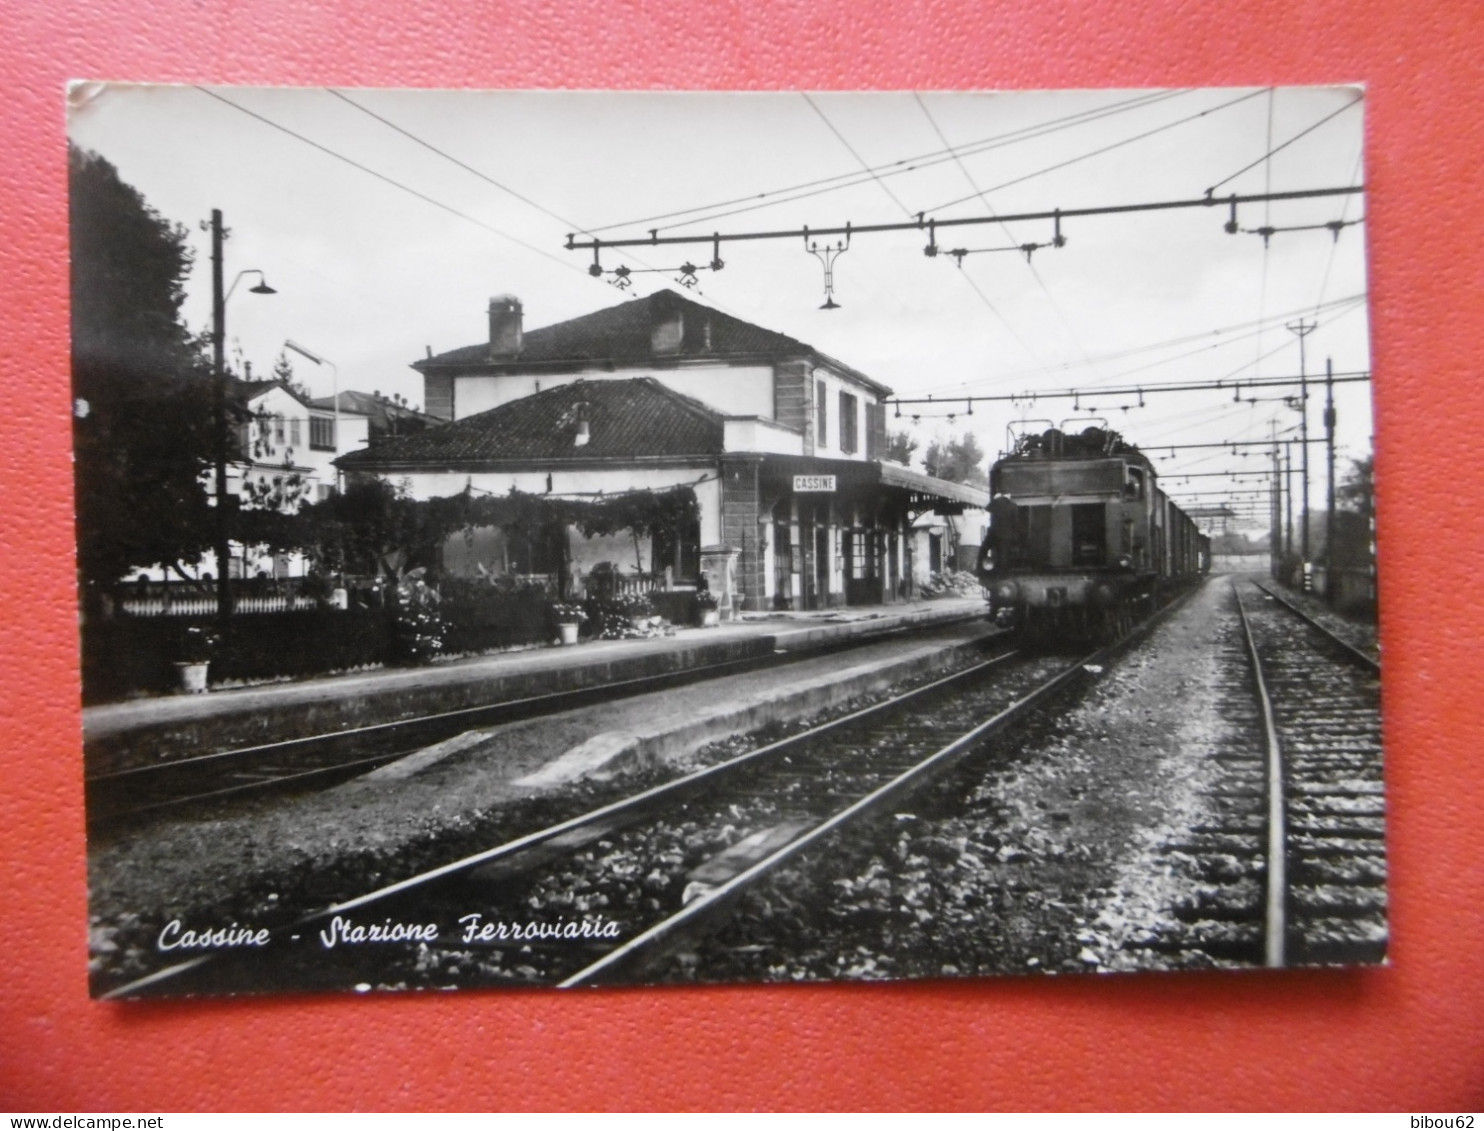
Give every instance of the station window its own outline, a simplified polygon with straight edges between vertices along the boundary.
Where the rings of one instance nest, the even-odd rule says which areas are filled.
[[[854,395],[841,391],[839,395],[840,428],[840,449],[843,453],[852,454],[858,450],[858,402]]]
[[[816,380],[816,409],[817,435],[816,444],[821,447],[828,447],[828,425],[827,392],[826,383],[822,380]]]
[[[325,450],[332,451],[336,450],[334,424],[334,418],[313,416],[310,419],[310,448],[317,450]]]

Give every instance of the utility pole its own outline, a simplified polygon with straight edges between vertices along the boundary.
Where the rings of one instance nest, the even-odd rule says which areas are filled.
[[[1293,518],[1292,461],[1291,442],[1285,441],[1284,473],[1285,491],[1286,517],[1284,548],[1285,565],[1292,556],[1293,550]]]
[[[1270,424],[1270,432],[1272,439],[1271,457],[1272,463],[1269,491],[1270,500],[1270,575],[1275,581],[1279,578],[1279,549],[1281,502],[1281,484],[1279,476],[1278,450],[1276,436],[1276,420]]]
[[[224,333],[225,299],[223,281],[223,250],[224,232],[222,212],[213,208],[211,215],[212,312],[212,342],[214,387],[215,493],[215,537],[214,554],[216,559],[218,616],[224,621],[231,615],[231,594],[228,576],[229,547],[227,505],[227,381],[224,357]]]
[[[1326,387],[1327,395],[1324,422],[1326,431],[1327,485],[1327,511],[1325,557],[1326,587],[1325,598],[1327,603],[1333,606],[1338,589],[1334,566],[1336,488],[1335,475],[1335,433],[1337,417],[1334,405],[1332,359],[1326,357]]]
[[[230,556],[227,480],[227,464],[229,452],[228,405],[228,381],[224,353],[226,304],[244,275],[256,274],[260,283],[250,289],[252,293],[269,295],[277,293],[267,282],[260,269],[245,269],[237,274],[231,288],[224,288],[223,245],[226,235],[221,211],[213,208],[210,221],[212,277],[212,327],[211,332],[213,367],[215,519],[214,553],[217,565],[218,615],[225,624],[233,610],[228,567]],[[231,504],[235,506],[238,500],[231,498]]]
[[[1302,455],[1302,502],[1301,519],[1303,524],[1301,534],[1303,569],[1302,589],[1307,590],[1309,586],[1310,535],[1309,476],[1307,422],[1307,392],[1305,338],[1317,328],[1317,322],[1300,320],[1296,324],[1287,324],[1287,329],[1298,336],[1301,356],[1301,391],[1300,400]]]

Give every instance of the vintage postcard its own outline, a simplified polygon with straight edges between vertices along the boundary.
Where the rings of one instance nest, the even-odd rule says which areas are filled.
[[[564,93],[77,85],[69,91],[72,361],[93,993],[98,996],[922,978],[1385,962],[1387,926],[1361,88],[1347,87],[972,93]]]

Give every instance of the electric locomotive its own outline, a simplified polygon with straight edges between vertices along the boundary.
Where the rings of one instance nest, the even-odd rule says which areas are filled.
[[[1008,452],[990,468],[990,529],[980,552],[977,574],[990,599],[992,614],[1003,623],[1014,622],[1028,639],[1117,639],[1130,629],[1135,618],[1156,608],[1171,588],[1209,569],[1210,539],[1158,488],[1156,471],[1148,458],[1100,420],[1080,420],[1080,432],[1042,420],[1011,425]]]

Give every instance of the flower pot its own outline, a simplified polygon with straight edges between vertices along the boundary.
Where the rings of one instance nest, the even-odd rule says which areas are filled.
[[[648,629],[650,624],[650,619],[647,615],[641,616],[636,615],[629,618],[630,624],[633,629],[637,631],[643,631]]]
[[[174,666],[177,671],[179,690],[184,694],[195,694],[204,693],[208,690],[207,681],[209,662],[175,662]]]
[[[719,626],[720,620],[719,608],[710,608],[701,610],[701,627],[715,627]]]
[[[563,622],[558,624],[561,646],[574,645],[578,643],[579,624],[573,622]]]

